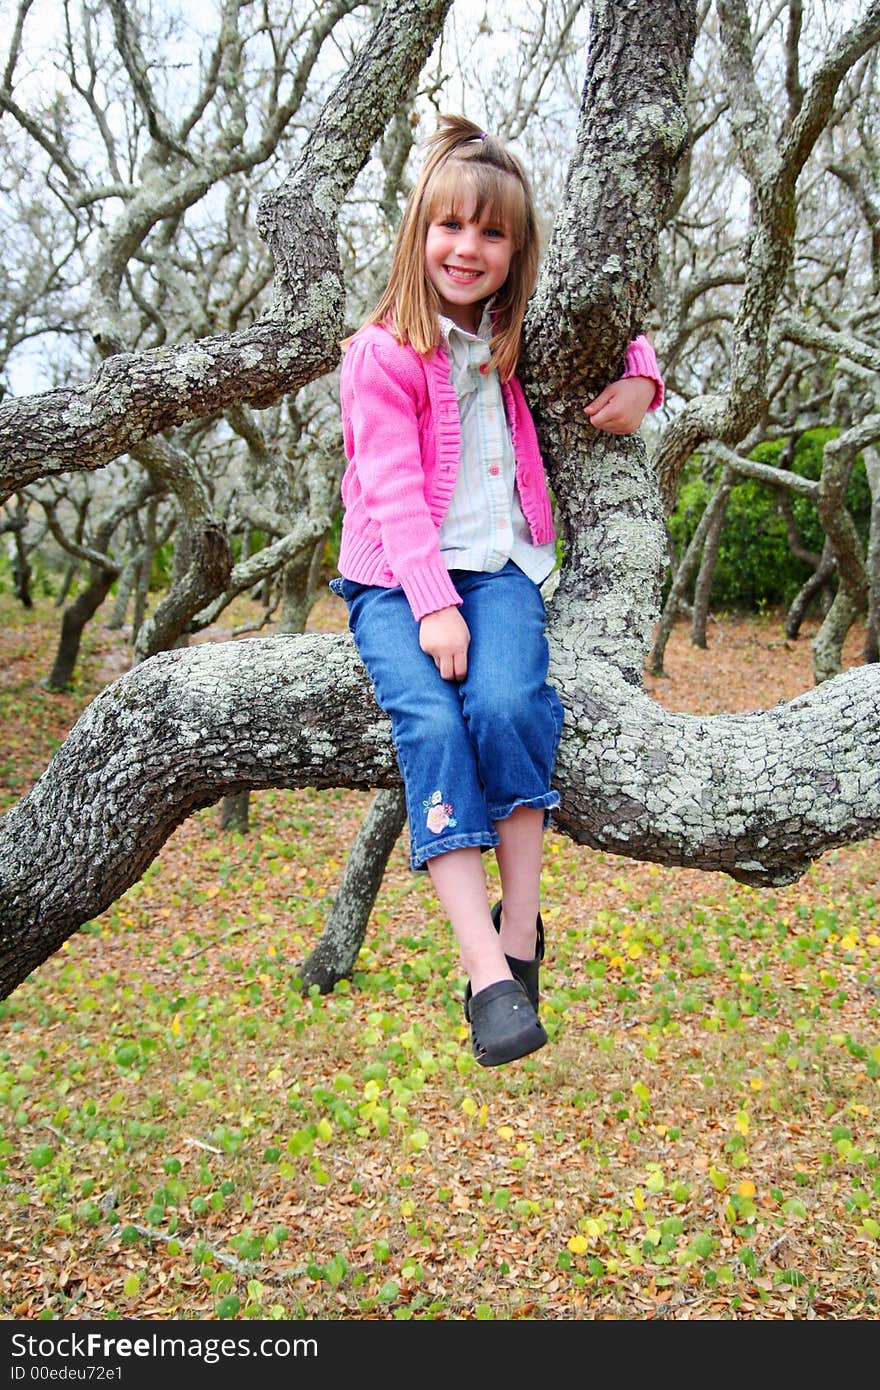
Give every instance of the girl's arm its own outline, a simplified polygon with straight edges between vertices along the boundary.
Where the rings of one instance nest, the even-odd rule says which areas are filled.
[[[657,408],[663,403],[664,385],[653,347],[645,335],[640,335],[627,348],[625,373],[620,379],[612,383],[584,408],[594,428],[617,434],[631,433],[638,429],[646,413]]]
[[[425,480],[418,427],[419,379],[402,351],[389,339],[389,346],[354,341],[344,357],[340,383],[348,458],[353,459],[366,513],[379,530],[385,558],[410,603],[415,618],[461,603],[440,551],[438,533],[425,498]]]

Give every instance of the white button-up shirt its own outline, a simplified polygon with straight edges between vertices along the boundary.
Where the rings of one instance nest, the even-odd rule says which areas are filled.
[[[441,336],[450,361],[450,377],[457,394],[461,428],[461,457],[451,502],[440,528],[440,547],[446,567],[493,573],[501,569],[511,559],[538,585],[556,568],[556,543],[535,546],[515,488],[515,460],[498,372],[480,372],[480,367],[489,361],[491,326],[486,308],[476,336],[462,329],[444,316],[440,317]]]

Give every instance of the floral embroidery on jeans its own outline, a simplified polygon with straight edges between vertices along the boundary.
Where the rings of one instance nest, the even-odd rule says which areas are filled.
[[[436,790],[429,798],[423,801],[423,809],[426,813],[426,823],[428,830],[435,834],[440,834],[446,827],[453,827],[457,824],[453,814],[454,809],[452,803],[443,802],[441,790]]]

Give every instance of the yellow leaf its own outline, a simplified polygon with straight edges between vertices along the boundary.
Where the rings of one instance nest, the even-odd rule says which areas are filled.
[[[867,935],[866,940],[870,946],[880,946],[880,935],[872,932]]]
[[[744,1136],[748,1135],[749,1129],[749,1125],[748,1116],[743,1112],[739,1112],[736,1118],[734,1125],[735,1131]]]
[[[171,1025],[171,1031],[174,1036],[178,1036],[181,1031],[180,1015],[178,1011],[173,1017]]]
[[[750,1198],[754,1197],[756,1190],[755,1184],[750,1180],[742,1180],[737,1186],[736,1190],[739,1195],[745,1198]]]
[[[615,954],[610,958],[609,965],[613,967],[619,967],[623,966],[625,962],[623,957],[619,954]]]
[[[513,1128],[509,1126],[501,1126],[497,1132],[500,1138],[507,1141],[513,1138],[514,1134]]]
[[[763,1087],[763,1082],[761,1078],[757,1077],[752,1077],[749,1081],[750,1088],[755,1091],[760,1091]]]
[[[569,1251],[575,1254],[584,1254],[588,1248],[588,1240],[582,1235],[575,1235],[570,1238],[567,1244]]]
[[[477,1110],[477,1106],[472,1097],[468,1096],[462,1101],[461,1108],[467,1116],[473,1116]]]
[[[628,945],[627,952],[631,959],[638,959],[643,953],[643,947],[638,942],[634,942]]]
[[[638,1211],[644,1210],[645,1206],[645,1199],[641,1187],[635,1187],[633,1194],[633,1206]]]
[[[479,1122],[482,1126],[486,1124],[488,1115],[488,1106],[484,1104],[480,1107],[479,1116]]]

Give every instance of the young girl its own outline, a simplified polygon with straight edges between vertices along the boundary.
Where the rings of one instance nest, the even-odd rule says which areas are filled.
[[[536,281],[539,230],[525,171],[500,141],[461,117],[442,117],[400,225],[387,289],[365,325],[342,346],[341,401],[347,468],[341,487],[345,510],[336,591],[345,598],[355,643],[373,682],[378,703],[389,714],[407,801],[413,868],[427,867],[456,936],[469,982],[464,1002],[475,1056],[485,1066],[504,1064],[542,1047],[548,1038],[538,1018],[538,966],[545,950],[539,896],[543,830],[559,798],[550,784],[562,723],[562,704],[547,680],[548,650],[540,585],[556,566],[551,506],[533,423],[515,371],[525,310]],[[625,375],[585,407],[593,426],[617,433],[631,432],[662,399],[662,386],[652,346],[641,336],[628,348]],[[503,896],[490,912],[481,853],[495,848]]]

